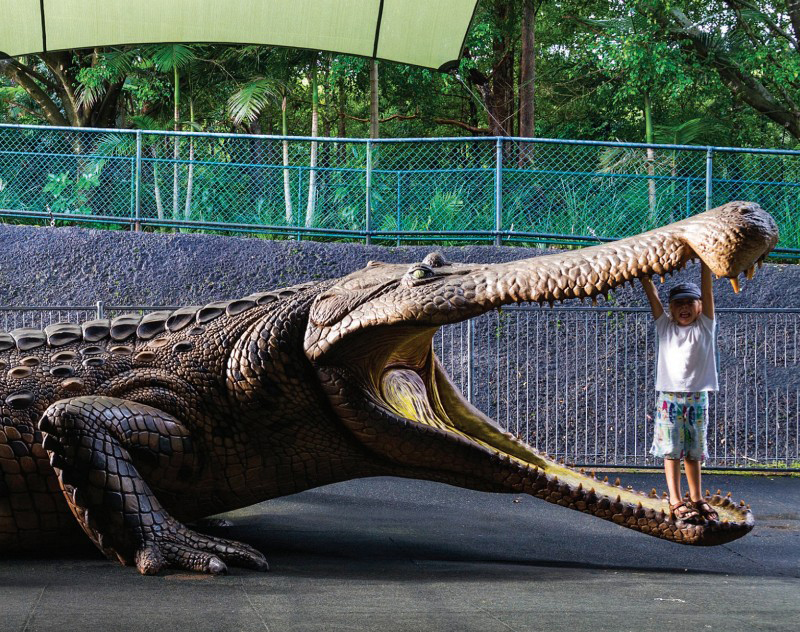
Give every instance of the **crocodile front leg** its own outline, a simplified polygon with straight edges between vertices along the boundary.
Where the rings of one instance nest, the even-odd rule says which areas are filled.
[[[98,396],[86,396],[55,402],[47,410],[38,425],[44,434],[43,446],[49,453],[51,462],[70,508],[86,533],[105,554],[127,564],[135,563],[142,574],[154,574],[167,567],[219,574],[227,571],[226,563],[262,570],[269,568],[263,555],[247,545],[194,532],[169,515],[140,474],[133,462],[132,455],[146,468],[153,468],[153,477],[166,481],[177,479],[181,471],[193,467],[195,458],[188,430],[172,416],[155,408],[122,399]]]

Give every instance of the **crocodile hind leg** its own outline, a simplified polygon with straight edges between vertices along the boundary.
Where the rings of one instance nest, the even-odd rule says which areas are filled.
[[[134,465],[134,460],[147,470],[150,482],[174,481],[194,466],[195,456],[188,430],[172,416],[155,408],[122,399],[99,396],[85,396],[56,402],[48,408],[38,425],[44,434],[43,446],[49,453],[51,462],[70,508],[86,533],[107,556],[119,558],[125,564],[135,563],[142,574],[153,574],[167,567],[220,574],[227,571],[226,563],[262,570],[267,570],[266,560],[258,551],[244,544],[200,534],[191,530],[168,514]]]

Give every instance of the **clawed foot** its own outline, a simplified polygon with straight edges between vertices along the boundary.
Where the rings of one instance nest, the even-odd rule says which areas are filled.
[[[262,571],[268,570],[269,566],[264,556],[255,549],[245,544],[230,540],[199,534],[170,518],[166,523],[146,535],[144,545],[136,552],[134,561],[140,573],[147,575],[155,574],[166,568],[171,568],[202,572],[218,575],[227,573],[227,564]]]

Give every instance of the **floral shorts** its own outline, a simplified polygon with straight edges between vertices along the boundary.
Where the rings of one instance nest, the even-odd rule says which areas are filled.
[[[684,457],[693,460],[701,461],[708,457],[706,445],[706,438],[708,419],[708,393],[704,392],[657,392],[654,437],[650,453],[657,457],[676,459]]]

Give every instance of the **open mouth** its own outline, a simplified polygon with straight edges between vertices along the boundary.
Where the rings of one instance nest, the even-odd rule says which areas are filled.
[[[382,420],[397,427],[412,425],[425,429],[425,446],[442,441],[472,452],[480,459],[502,465],[502,479],[510,482],[507,490],[531,494],[548,501],[600,517],[645,533],[687,544],[720,544],[740,537],[752,529],[753,519],[748,507],[735,505],[731,499],[718,493],[705,498],[719,514],[719,520],[697,525],[673,521],[669,514],[669,501],[653,490],[648,494],[595,475],[551,459],[501,427],[493,420],[469,403],[449,377],[434,354],[432,343],[437,327],[404,324],[382,327],[358,335],[337,349],[337,364],[348,366],[362,397],[369,401],[371,409],[379,411]],[[463,466],[442,461],[441,470],[457,469]],[[431,468],[431,463],[415,463],[419,467]],[[481,476],[480,468],[476,467],[474,474]]]
[[[464,399],[433,354],[432,339],[440,326],[463,321],[511,303],[536,302],[543,304],[572,299],[596,298],[636,278],[670,274],[698,257],[715,275],[730,278],[736,292],[742,271],[750,279],[755,263],[760,263],[777,242],[777,227],[771,217],[752,202],[734,202],[654,231],[605,245],[502,264],[452,264],[433,254],[411,267],[376,263],[339,281],[313,304],[305,340],[306,355],[317,368],[322,384],[340,420],[397,475],[439,480],[469,487],[525,493],[665,539],[691,544],[720,544],[743,536],[753,528],[753,516],[743,503],[736,507],[729,496],[707,493],[704,500],[716,510],[720,519],[690,524],[671,518],[668,500],[654,490],[646,494],[552,460],[510,433]],[[696,314],[680,305],[677,317],[687,324]]]

